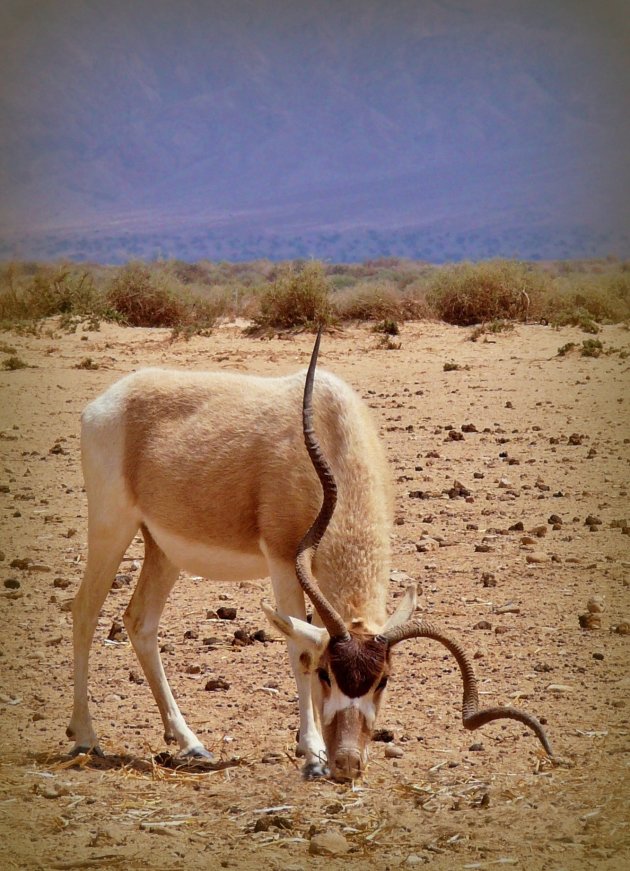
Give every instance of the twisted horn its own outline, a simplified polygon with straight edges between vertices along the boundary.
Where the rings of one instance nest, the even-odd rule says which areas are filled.
[[[542,744],[547,754],[551,757],[553,753],[544,729],[536,718],[518,709],[510,707],[496,707],[479,710],[479,700],[476,680],[471,662],[466,654],[459,645],[430,624],[412,620],[398,627],[394,627],[380,636],[390,647],[406,639],[420,637],[430,638],[440,642],[451,652],[457,661],[463,680],[463,694],[462,719],[464,727],[470,730],[476,729],[495,719],[506,718],[518,721],[532,729]]]
[[[303,430],[305,443],[309,456],[322,485],[323,493],[323,500],[321,508],[315,520],[299,544],[296,556],[296,572],[299,583],[317,611],[331,637],[340,640],[349,640],[350,634],[342,618],[323,595],[311,571],[314,554],[327,528],[335,509],[337,497],[337,486],[331,469],[323,453],[313,428],[313,414],[312,399],[314,378],[322,331],[320,326],[312,354],[306,378],[303,400]]]

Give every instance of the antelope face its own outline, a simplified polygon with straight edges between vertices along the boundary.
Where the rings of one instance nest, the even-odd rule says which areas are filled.
[[[311,674],[314,685],[313,699],[318,713],[326,750],[328,767],[334,780],[345,781],[360,778],[367,766],[368,749],[379,710],[384,697],[390,671],[389,645],[378,636],[350,630],[348,639],[331,638],[327,630],[310,624],[296,618],[283,616],[267,606],[262,605],[269,619],[299,651],[299,661],[303,672]]]
[[[352,633],[349,640],[330,640],[315,670],[315,676],[320,686],[320,714],[323,736],[327,749],[328,763],[332,776],[337,780],[352,780],[360,777],[367,766],[369,745],[388,681],[390,668],[388,646],[372,636]]]

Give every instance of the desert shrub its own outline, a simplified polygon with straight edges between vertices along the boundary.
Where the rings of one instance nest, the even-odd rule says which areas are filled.
[[[427,300],[438,317],[449,323],[463,326],[503,319],[524,319],[541,294],[548,280],[542,272],[534,272],[519,262],[494,260],[476,264],[466,263],[443,267],[434,273],[427,291]]]
[[[106,301],[109,307],[120,315],[128,325],[139,327],[173,327],[184,319],[185,311],[185,303],[181,296],[174,293],[161,276],[152,274],[147,267],[139,263],[132,263],[121,270],[112,281],[106,293]]]
[[[115,276],[106,292],[107,316],[115,318],[130,326],[141,327],[170,327],[176,335],[188,336],[211,329],[217,317],[217,306],[213,300],[204,298],[182,287],[175,278],[162,272],[151,270],[141,263],[130,263]]]
[[[426,301],[424,288],[415,283],[408,285],[402,289],[390,282],[376,281],[361,281],[334,294],[333,303],[337,314],[341,320],[380,321],[389,320],[404,321],[431,317],[432,313]]]
[[[336,312],[341,320],[370,320],[381,321],[387,319],[397,319],[400,315],[401,305],[399,293],[390,285],[379,283],[374,284],[362,282],[349,289],[336,293],[334,299],[334,304]]]
[[[78,369],[89,370],[99,370],[99,365],[90,357],[84,357],[79,363],[75,364],[74,368]]]
[[[374,332],[394,336],[399,335],[400,331],[398,324],[395,320],[390,319],[386,319],[379,322],[372,328]]]
[[[587,339],[582,341],[582,346],[580,350],[581,356],[588,357],[599,357],[603,351],[603,346],[602,342],[596,339]]]
[[[555,283],[552,289],[545,297],[542,308],[542,316],[555,326],[573,325],[581,327],[585,332],[598,333],[598,323],[617,323],[630,318],[630,274],[620,270],[614,272],[564,275]]]
[[[27,366],[29,365],[16,355],[11,356],[6,358],[2,361],[2,369],[6,371],[13,371],[29,367]]]
[[[557,352],[557,356],[565,356],[576,348],[576,342],[569,342],[559,347]]]
[[[504,332],[509,332],[514,330],[514,322],[503,320],[493,320],[493,321],[476,326],[471,333],[470,337],[470,341],[475,342],[482,336],[490,334],[495,335]]]
[[[253,317],[253,332],[268,329],[314,328],[319,325],[331,323],[334,319],[330,299],[330,285],[321,264],[315,261],[308,261],[300,265],[286,264],[279,268],[273,283],[261,291],[258,297],[258,311]]]
[[[33,268],[23,268],[30,265],[6,264],[0,276],[0,320],[9,322],[26,321],[34,321],[55,315],[76,316],[86,316],[99,312],[102,307],[102,295],[95,285],[92,275],[89,270],[81,269],[71,265],[53,266],[40,266]]]

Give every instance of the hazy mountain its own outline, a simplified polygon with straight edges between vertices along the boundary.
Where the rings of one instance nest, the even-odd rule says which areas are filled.
[[[539,257],[630,252],[628,216],[628,17],[623,3],[531,0],[284,0],[109,0],[17,0],[3,4],[0,27],[2,141],[1,156],[0,254],[124,258],[159,253],[187,257],[314,255],[348,259],[388,252],[430,257],[514,254]]]

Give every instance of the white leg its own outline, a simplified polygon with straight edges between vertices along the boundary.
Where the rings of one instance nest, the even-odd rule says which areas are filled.
[[[116,571],[125,552],[138,529],[138,524],[134,516],[120,512],[116,518],[116,525],[112,526],[111,521],[97,520],[90,516],[88,534],[88,556],[83,580],[72,606],[73,623],[74,671],[74,705],[70,723],[65,733],[76,742],[72,754],[91,750],[100,755],[101,751],[91,721],[88,702],[88,685],[89,653],[101,608],[114,579]]]
[[[293,642],[288,641],[289,658],[296,682],[298,694],[300,723],[297,750],[299,755],[303,755],[305,759],[304,773],[308,776],[321,776],[327,773],[327,758],[325,744],[321,734],[314,704],[312,681],[312,668],[300,661],[300,650]],[[306,620],[304,596],[297,580],[294,565],[268,557],[269,568],[278,612],[284,615]]]
[[[178,743],[182,753],[187,756],[211,758],[195,734],[188,727],[170,689],[160,656],[157,634],[160,618],[171,590],[179,574],[179,569],[171,563],[143,526],[142,530],[145,541],[145,561],[136,588],[123,618],[130,639],[157,704],[164,726],[166,743]]]

